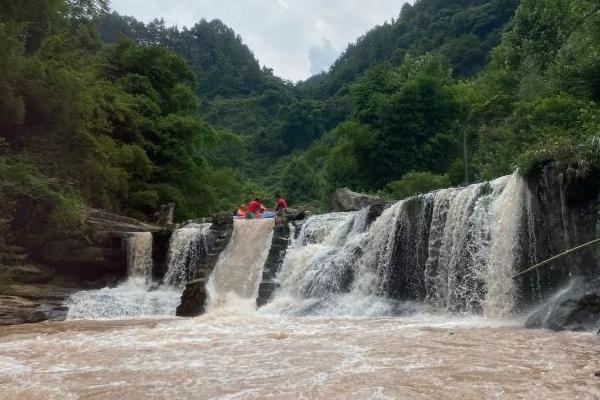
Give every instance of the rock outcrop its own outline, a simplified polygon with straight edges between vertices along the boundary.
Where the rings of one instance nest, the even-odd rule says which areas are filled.
[[[520,266],[518,272],[570,249],[599,237],[600,231],[598,208],[600,191],[600,174],[593,172],[584,177],[573,177],[569,179],[558,172],[550,165],[543,168],[541,172],[527,177],[528,199],[523,217],[525,221],[521,235]],[[527,309],[537,305],[541,299],[548,298],[569,283],[572,277],[584,277],[589,280],[600,277],[600,247],[596,246],[583,249],[553,262],[533,272],[518,278],[521,308]]]
[[[101,279],[105,276],[116,276],[125,277],[127,273],[127,263],[126,240],[129,232],[158,232],[164,229],[158,226],[141,222],[135,219],[114,214],[100,210],[90,209],[88,213],[82,234],[71,237],[58,239],[47,243],[41,252],[33,251],[34,259],[42,264],[51,266],[60,272],[85,279]]]
[[[547,302],[530,315],[526,322],[526,327],[531,328],[545,328],[557,331],[598,331],[600,328],[600,278],[590,281],[579,278],[572,281],[568,287],[560,291]]]
[[[5,325],[38,322],[46,320],[63,320],[66,316],[67,310],[64,303],[68,296],[76,291],[103,287],[116,284],[127,276],[127,235],[132,232],[161,232],[161,227],[103,211],[91,209],[88,214],[81,231],[70,237],[53,239],[42,246],[37,245],[38,241],[34,239],[24,244],[27,248],[12,246],[0,252],[0,325]]]
[[[341,212],[358,211],[373,204],[381,204],[382,202],[378,197],[355,192],[347,188],[340,188],[335,191],[332,198],[332,211],[337,212]]]
[[[0,325],[8,325],[39,322],[46,320],[63,320],[66,316],[67,310],[64,304],[67,297],[76,290],[93,285],[93,282],[77,280],[46,266],[40,265],[30,260],[23,248],[12,246],[3,251],[0,255]]]

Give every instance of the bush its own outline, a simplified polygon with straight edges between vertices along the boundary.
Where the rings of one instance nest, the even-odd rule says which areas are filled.
[[[3,239],[14,237],[27,237],[32,234],[42,238],[54,237],[69,234],[80,227],[84,217],[84,209],[83,202],[67,184],[59,184],[57,180],[49,178],[42,173],[30,162],[18,156],[8,156],[0,154],[0,234]]]
[[[429,192],[435,190],[449,187],[451,184],[449,177],[446,175],[439,175],[428,172],[411,172],[404,175],[401,180],[389,183],[386,188],[391,197],[400,200],[416,195]]]

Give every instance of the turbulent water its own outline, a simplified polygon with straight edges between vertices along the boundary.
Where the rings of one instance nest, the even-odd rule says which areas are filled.
[[[134,318],[156,316],[174,316],[176,308],[180,302],[181,291],[169,286],[153,286],[141,277],[130,277],[128,280],[113,288],[105,288],[97,290],[81,291],[71,295],[67,302],[68,311],[67,319],[107,319]]]
[[[134,277],[142,277],[148,280],[152,279],[152,270],[153,266],[152,257],[152,252],[153,238],[151,232],[142,232],[140,233],[130,233],[127,239],[127,263],[129,276]]]
[[[175,230],[170,241],[168,260],[168,270],[163,281],[169,285],[181,286],[192,279],[194,267],[200,263],[208,255],[208,233],[212,224],[191,224],[179,229]]]
[[[599,369],[598,358],[599,338],[588,334],[556,334],[543,331],[530,331],[504,324],[478,320],[451,320],[430,316],[383,319],[339,319],[263,317],[251,314],[228,316],[216,313],[190,320],[105,322],[81,321],[0,329],[0,399],[129,399],[310,399],[549,399],[600,399],[600,380],[593,375]]]
[[[293,245],[289,249],[278,277],[281,286],[271,303],[264,308],[263,312],[296,315],[374,316],[397,315],[419,312],[429,308],[451,312],[480,313],[492,317],[508,316],[513,311],[516,292],[513,281],[525,193],[525,183],[517,174],[491,182],[455,189],[447,189],[397,203],[389,207],[370,225],[368,209],[356,213],[315,216],[306,222]]]
[[[116,319],[158,316],[174,316],[176,308],[180,301],[181,291],[167,285],[159,285],[152,282],[152,245],[153,241],[151,232],[128,233],[127,244],[128,279],[115,287],[108,287],[96,290],[89,290],[77,292],[69,297],[66,304],[68,308],[67,319]]]
[[[281,288],[275,295],[274,300],[260,311],[266,313],[281,313],[289,315],[368,316],[388,315],[405,310],[396,302],[378,295],[378,284],[377,273],[366,260],[376,262],[371,257],[385,258],[383,244],[394,233],[385,231],[394,215],[394,207],[385,212],[369,230],[368,221],[368,209],[355,213],[341,214],[333,214],[311,217],[303,226],[298,236],[289,249],[278,277]]]
[[[243,302],[251,308],[255,307],[260,281],[265,263],[270,249],[273,235],[274,219],[256,220],[235,220],[231,239],[221,255],[207,283],[208,301],[208,312],[223,307],[242,307]]]

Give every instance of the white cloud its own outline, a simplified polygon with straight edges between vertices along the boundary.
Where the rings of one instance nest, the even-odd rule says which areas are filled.
[[[170,0],[112,0],[112,8],[123,15],[132,15],[138,19],[147,22],[155,18],[164,18],[167,23],[180,26],[191,26],[202,18],[211,19],[218,18],[234,29],[251,49],[262,64],[274,69],[277,75],[294,81],[308,78],[313,70],[327,68],[339,53],[350,43],[375,26],[398,16],[404,0]]]
[[[310,74],[315,75],[327,70],[332,64],[336,59],[339,53],[332,45],[328,39],[324,38],[320,45],[315,45],[310,47],[308,52],[309,56],[310,66]]]

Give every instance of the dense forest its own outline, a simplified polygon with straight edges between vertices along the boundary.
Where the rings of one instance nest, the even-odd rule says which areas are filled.
[[[161,203],[175,202],[179,221],[230,208],[254,195],[271,199],[276,190],[284,193],[291,202],[324,210],[333,189],[344,186],[397,199],[433,189],[493,178],[519,169],[523,174],[554,162],[561,177],[568,179],[595,172],[600,164],[600,7],[595,0],[420,0],[404,6],[398,18],[373,29],[348,48],[328,72],[296,84],[280,79],[260,63],[238,35],[221,21],[201,20],[191,28],[168,27],[161,19],[148,24],[109,11],[108,0],[27,0],[16,2],[1,0],[0,11],[0,234],[5,241],[11,232],[43,237],[77,229],[88,207],[97,207],[147,220]]]

